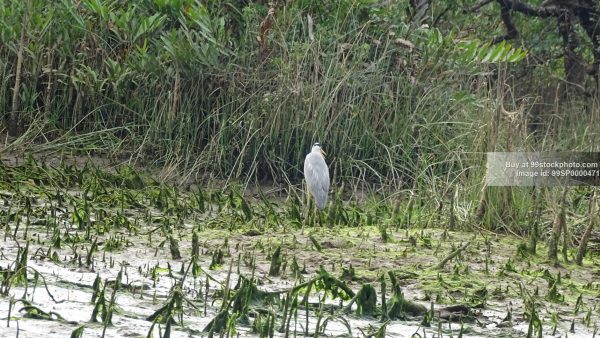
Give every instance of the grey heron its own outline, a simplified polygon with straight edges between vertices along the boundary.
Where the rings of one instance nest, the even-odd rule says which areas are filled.
[[[319,143],[315,143],[312,147],[311,152],[306,157],[304,163],[304,174],[307,186],[309,191],[314,198],[318,208],[322,210],[325,206],[327,201],[330,184],[329,170],[324,158],[325,153],[322,149]]]

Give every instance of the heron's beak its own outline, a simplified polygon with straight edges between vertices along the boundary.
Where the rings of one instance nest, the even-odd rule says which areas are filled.
[[[320,149],[320,151],[324,158],[326,155],[327,155],[323,149]]]

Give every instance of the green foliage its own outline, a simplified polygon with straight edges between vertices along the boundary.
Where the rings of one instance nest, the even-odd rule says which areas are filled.
[[[377,299],[377,295],[374,287],[371,284],[367,283],[363,284],[356,296],[357,312],[358,315],[368,316],[372,316],[375,314]]]
[[[299,1],[275,8],[271,30],[260,32],[269,8],[257,3],[175,0],[128,2],[112,0],[86,0],[77,5],[69,1],[44,2],[31,0],[34,10],[26,11],[24,2],[9,2],[2,9],[0,35],[0,54],[8,56],[2,64],[6,74],[14,74],[21,20],[30,20],[26,34],[28,51],[23,62],[24,71],[30,74],[23,80],[20,119],[24,125],[38,124],[30,138],[43,137],[50,139],[44,149],[68,148],[90,152],[118,153],[133,148],[136,158],[145,158],[157,164],[171,163],[184,169],[201,168],[223,177],[270,177],[285,181],[298,179],[303,158],[308,146],[319,139],[329,152],[331,161],[339,163],[332,168],[338,178],[364,176],[378,182],[390,177],[396,186],[414,178],[409,173],[418,170],[414,144],[428,150],[427,161],[436,164],[431,170],[443,172],[456,170],[447,158],[448,150],[475,138],[474,129],[460,124],[478,112],[472,102],[454,99],[460,90],[455,86],[451,68],[463,52],[454,41],[455,33],[443,33],[436,28],[413,28],[405,15],[403,2],[378,7],[374,1],[340,1],[333,3]],[[5,82],[0,90],[3,110],[10,110],[10,82]],[[484,61],[499,62],[514,49],[504,46]],[[475,58],[469,62],[477,69],[482,60]],[[263,32],[265,37],[263,46],[255,41]],[[477,50],[493,49],[479,44]]]
[[[435,203],[443,206],[449,191],[459,186],[452,204],[451,219],[463,224],[472,209],[484,175],[481,153],[491,150],[519,150],[536,148],[525,127],[536,118],[511,82],[516,71],[529,71],[523,59],[556,54],[559,39],[553,32],[547,40],[541,38],[547,22],[515,16],[523,39],[492,44],[488,42],[504,33],[497,21],[497,5],[493,2],[479,13],[464,14],[465,6],[475,5],[475,1],[442,1],[422,16],[407,1],[341,0],[331,2],[307,1],[278,2],[272,9],[266,2],[232,1],[155,0],[130,2],[114,0],[3,1],[0,12],[0,111],[10,115],[21,31],[25,39],[18,117],[26,132],[6,150],[40,141],[35,150],[66,150],[90,154],[127,155],[133,164],[144,159],[165,169],[166,176],[175,176],[184,170],[183,181],[197,176],[247,180],[268,179],[291,185],[301,181],[304,156],[314,141],[323,143],[334,183],[366,181],[398,191],[399,187],[416,193],[405,210],[394,217],[397,228],[431,221],[420,211]],[[490,231],[507,229],[519,233],[530,232],[524,221],[531,208],[531,196],[519,189],[486,189],[481,224]],[[540,142],[545,147],[569,149],[591,145],[597,134],[589,129],[586,116],[573,109],[573,113],[552,120],[566,121],[547,130],[555,142]],[[91,192],[115,184],[141,188],[151,183],[126,172],[89,183]],[[234,196],[228,208],[237,218],[260,225],[260,211],[252,210],[243,196]],[[174,213],[178,206],[169,203],[171,192],[158,187],[147,192],[158,209]],[[345,213],[336,205],[328,214],[329,225],[360,224],[362,215]],[[556,77],[562,67],[560,58],[549,59],[548,65],[536,65],[533,76],[546,86],[547,74]],[[91,216],[82,204],[70,214],[80,229],[90,229]],[[210,199],[199,192],[195,202],[202,211],[210,207]],[[390,239],[390,224],[379,222],[382,241]],[[291,211],[299,228],[304,218],[299,205]],[[115,217],[115,224],[135,231],[135,226]],[[124,195],[117,199],[123,207],[134,199]],[[497,129],[489,127],[495,119],[503,121]],[[513,102],[503,94],[505,89],[515,96]],[[311,237],[314,247],[321,251],[321,243]],[[65,184],[77,178],[65,175]],[[220,264],[216,254],[213,268]],[[520,114],[503,114],[510,109]]]
[[[73,330],[71,334],[71,338],[82,338],[85,326],[84,325],[80,325],[80,326]]]
[[[278,246],[277,246],[271,257],[271,263],[269,271],[269,276],[279,276],[280,274],[281,266],[283,262],[283,258],[281,254],[281,245],[280,245]]]
[[[466,63],[476,62],[483,63],[494,63],[505,62],[512,63],[521,61],[526,57],[527,53],[519,47],[515,49],[512,45],[504,40],[500,43],[495,45],[488,43],[483,43],[476,39],[469,41],[462,41],[457,45],[458,50],[462,50],[464,54],[460,55],[459,60]]]

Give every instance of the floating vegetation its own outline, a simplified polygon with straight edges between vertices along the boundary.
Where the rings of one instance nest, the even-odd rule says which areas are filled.
[[[213,191],[197,188],[184,192],[123,166],[110,173],[89,164],[79,168],[62,163],[57,167],[46,166],[31,159],[18,166],[0,166],[5,175],[0,180],[0,218],[4,236],[0,258],[0,317],[6,319],[9,335],[18,330],[31,335],[44,331],[49,322],[60,333],[74,337],[135,335],[169,337],[178,332],[202,336],[304,336],[365,334],[375,337],[440,334],[466,337],[483,334],[540,336],[542,332],[569,333],[569,337],[594,333],[598,319],[596,295],[600,287],[587,267],[595,264],[582,255],[582,267],[568,271],[554,265],[561,257],[545,260],[522,241],[509,236],[475,236],[457,231],[456,201],[452,202],[448,228],[394,228],[392,220],[403,220],[398,202],[359,205],[343,203],[338,193],[330,210],[315,216],[295,198],[277,205],[262,197],[256,201],[235,190]],[[410,202],[412,217],[439,217],[439,212],[421,209],[418,203]],[[311,217],[322,217],[309,226],[304,220]],[[577,248],[567,248],[571,256]],[[546,300],[548,308],[538,306]]]

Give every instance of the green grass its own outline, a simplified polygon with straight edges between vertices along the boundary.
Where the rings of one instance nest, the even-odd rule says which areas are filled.
[[[477,212],[485,171],[484,152],[492,150],[591,150],[599,132],[595,104],[579,100],[549,105],[535,136],[528,128],[538,98],[523,99],[512,92],[519,80],[513,76],[525,67],[521,51],[506,44],[502,52],[452,28],[416,28],[410,25],[400,2],[377,8],[363,2],[341,1],[338,6],[303,1],[276,8],[269,31],[261,31],[261,22],[268,23],[268,8],[260,4],[220,6],[218,2],[172,1],[143,2],[135,6],[112,0],[87,0],[80,2],[6,2],[0,11],[0,108],[6,118],[16,116],[20,126],[16,138],[10,138],[1,152],[8,154],[27,150],[45,154],[49,152],[107,156],[131,164],[162,168],[164,177],[178,177],[181,181],[221,179],[228,185],[273,182],[287,187],[291,195],[298,195],[303,160],[312,143],[319,141],[326,149],[334,188],[343,186],[358,195],[361,190],[393,200],[408,200],[447,210],[451,195],[455,196],[454,209],[463,225]],[[485,229],[524,233],[531,200],[527,189],[494,189],[486,193],[489,206],[481,217]],[[514,50],[517,59],[491,59],[487,56]],[[24,49],[21,71],[17,71],[19,49]],[[21,82],[15,102],[12,96],[16,79]],[[541,75],[535,80],[539,87],[548,80]],[[20,32],[26,26],[24,44],[20,43]]]
[[[54,146],[85,151],[130,153],[132,160],[141,159],[159,165],[171,163],[182,169],[208,171],[220,177],[243,178],[271,178],[281,182],[295,182],[301,177],[300,165],[307,150],[313,142],[320,141],[329,150],[333,176],[340,179],[359,177],[400,186],[414,168],[413,145],[417,142],[438,161],[448,161],[440,157],[450,146],[449,141],[463,142],[474,138],[466,110],[465,104],[451,99],[456,90],[445,90],[452,79],[440,73],[446,67],[438,62],[442,57],[439,46],[430,45],[427,31],[410,32],[407,25],[385,29],[367,20],[372,14],[365,5],[349,6],[348,11],[331,14],[334,21],[314,27],[314,39],[308,37],[305,13],[315,9],[298,5],[277,11],[273,29],[265,36],[267,51],[255,43],[268,8],[260,5],[246,6],[238,13],[240,22],[224,24],[218,20],[231,16],[214,8],[183,1],[180,9],[173,3],[164,7],[148,4],[133,7],[108,1],[84,1],[78,8],[67,2],[50,4],[33,1],[29,10],[23,3],[9,3],[3,11],[4,26],[1,70],[22,80],[18,117],[26,135],[20,142],[50,140]],[[21,20],[29,25],[22,75],[16,74],[16,54]],[[411,50],[395,44],[390,32],[412,39],[421,50]],[[10,114],[12,81],[7,79],[2,86],[5,112]],[[40,16],[33,9],[53,12],[53,21]]]

